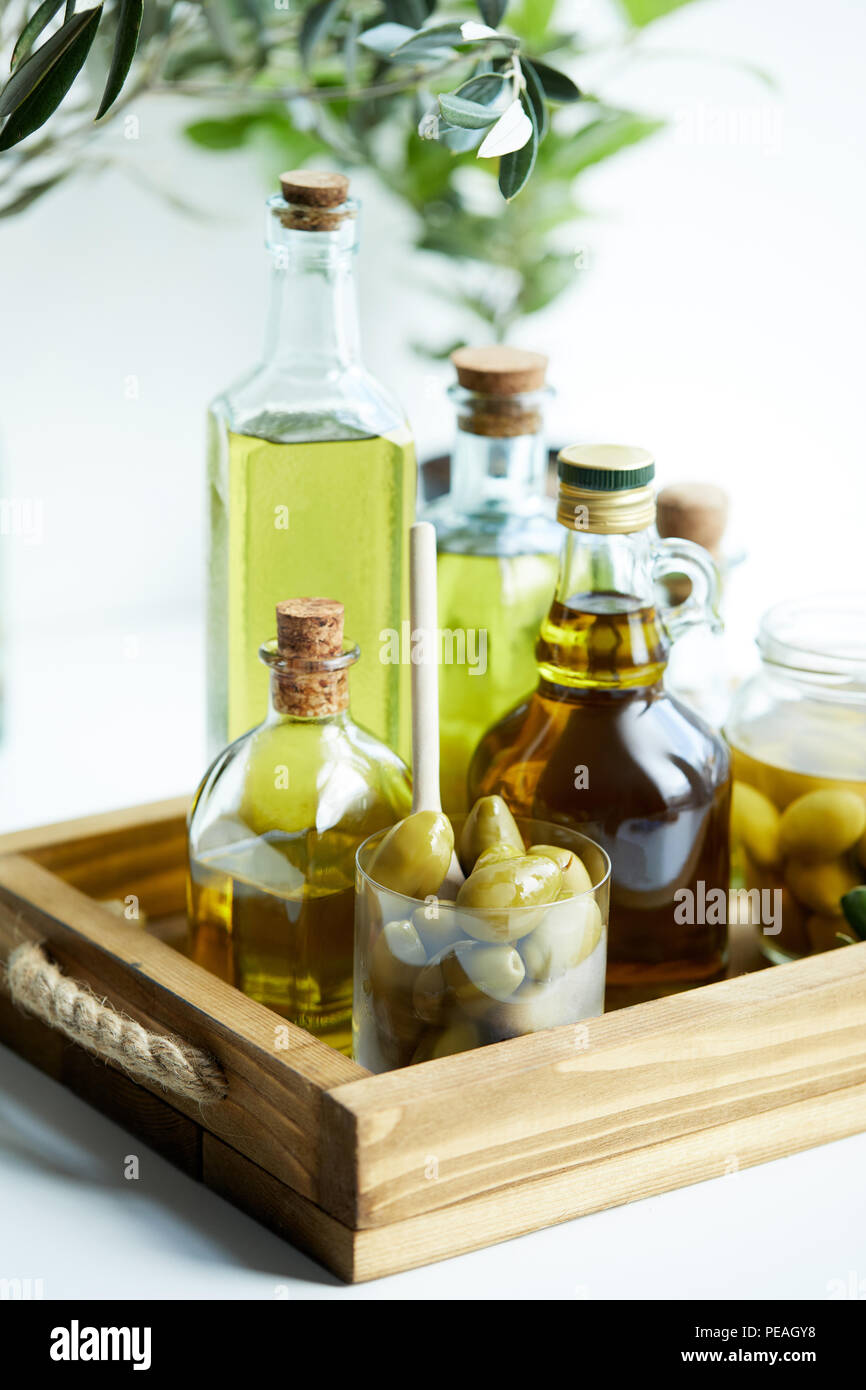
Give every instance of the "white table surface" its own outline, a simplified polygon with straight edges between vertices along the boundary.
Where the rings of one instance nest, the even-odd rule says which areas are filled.
[[[866,1299],[866,1134],[576,1221],[467,1256],[355,1288],[346,1288],[332,1275],[189,1178],[8,1050],[0,1047],[0,1278],[41,1279],[45,1298],[272,1299],[276,1298],[449,1299],[827,1298],[855,1288]],[[188,791],[201,770],[202,653],[194,615],[161,616],[115,629],[104,624],[52,636],[50,660],[41,637],[14,641],[8,656],[6,735],[0,751],[0,831]],[[124,1159],[139,1155],[139,1180],[124,1179]]]
[[[443,1263],[351,1288],[191,1179],[27,1063],[0,1046],[0,1278],[41,1279],[45,1298],[198,1299],[684,1299],[823,1299],[853,1286],[866,1298],[866,1135],[574,1221]],[[125,1158],[139,1156],[139,1179],[124,1179]]]

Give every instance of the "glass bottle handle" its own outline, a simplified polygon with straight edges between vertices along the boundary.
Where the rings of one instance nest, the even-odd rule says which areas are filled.
[[[656,585],[669,576],[684,576],[690,581],[691,591],[681,603],[676,605],[660,604],[660,616],[667,633],[673,642],[692,628],[706,624],[714,634],[719,634],[723,627],[720,611],[721,579],[717,566],[704,548],[683,538],[658,539],[653,546],[653,575]]]

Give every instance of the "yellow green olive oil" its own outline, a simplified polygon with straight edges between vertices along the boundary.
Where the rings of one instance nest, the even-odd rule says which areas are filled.
[[[221,420],[212,416],[209,470],[210,541],[208,638],[212,699],[211,742],[216,745],[240,735],[263,719],[267,703],[267,673],[258,661],[258,647],[272,629],[274,603],[286,594],[330,594],[345,604],[346,630],[359,645],[364,658],[353,680],[353,713],[358,722],[402,754],[409,751],[409,668],[379,659],[386,632],[399,631],[402,618],[408,610],[406,540],[414,516],[416,477],[414,449],[409,432],[401,427],[384,436],[282,442],[230,432]]]
[[[439,624],[444,634],[461,632],[466,645],[465,660],[456,659],[462,654],[443,637],[443,663],[440,668],[440,759],[443,807],[451,814],[467,809],[467,775],[473,752],[485,731],[536,686],[538,675],[533,649],[540,624],[550,605],[556,584],[558,557],[554,554],[470,554],[441,550],[438,559]]]

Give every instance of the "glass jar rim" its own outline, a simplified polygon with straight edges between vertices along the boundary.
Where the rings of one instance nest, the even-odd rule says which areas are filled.
[[[759,628],[757,643],[763,663],[786,674],[834,688],[866,693],[866,592],[828,592],[782,601],[763,614]]]
[[[593,880],[590,888],[582,893],[574,895],[569,901],[577,901],[590,898],[610,881],[612,869],[610,857],[598,842],[568,826],[519,816],[515,818],[519,827],[529,823],[558,832],[564,832],[589,846],[602,857],[605,871],[598,881]],[[363,841],[356,851],[355,858],[356,870],[375,893],[386,893],[411,905],[412,911],[429,903],[429,897],[421,899],[386,888],[369,875],[362,861],[362,855],[372,846],[372,842],[379,839],[387,833],[388,828],[374,832]],[[537,913],[539,904],[496,909],[519,921],[522,914]],[[461,905],[459,909],[462,914],[481,919],[487,916],[489,909],[466,907]],[[438,904],[444,908],[457,907],[456,903],[443,899]]]

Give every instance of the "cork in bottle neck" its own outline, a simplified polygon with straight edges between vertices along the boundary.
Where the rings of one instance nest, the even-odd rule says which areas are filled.
[[[537,434],[542,427],[541,399],[545,389],[545,377],[548,360],[545,355],[500,345],[477,348],[467,347],[456,350],[450,357],[457,371],[458,387],[453,390],[458,406],[458,428],[467,433],[497,438]]]
[[[358,647],[343,650],[344,607],[341,602],[319,597],[305,597],[282,601],[276,605],[277,639],[262,648],[262,659],[270,666],[272,674],[272,706],[277,714],[314,719],[336,715],[349,709],[348,668],[358,657]]]
[[[282,227],[293,230],[327,232],[337,230],[345,220],[356,217],[356,206],[348,201],[349,181],[347,177],[334,171],[302,170],[289,171],[280,175],[280,184],[284,205],[277,210]]]

